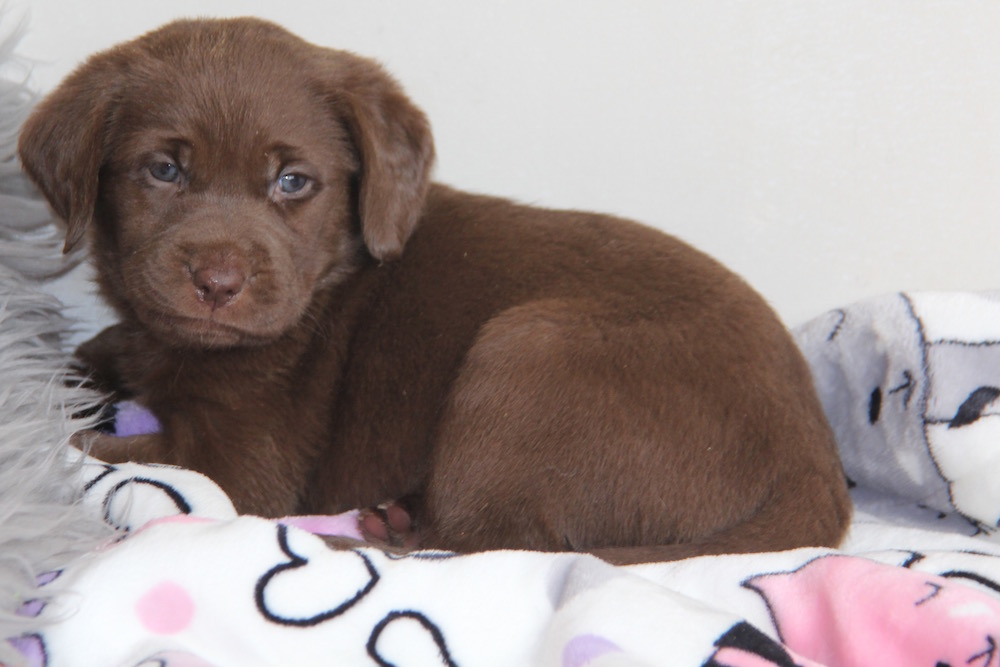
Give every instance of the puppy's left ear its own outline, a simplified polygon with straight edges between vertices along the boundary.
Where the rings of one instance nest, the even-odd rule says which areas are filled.
[[[72,250],[83,237],[94,216],[97,201],[100,169],[104,158],[106,129],[111,104],[113,83],[117,78],[118,67],[104,54],[94,57],[71,75],[53,92],[40,102],[21,128],[18,151],[22,166],[46,198],[54,211],[67,225],[64,253]]]
[[[429,185],[434,155],[433,139],[426,116],[408,98],[397,83],[376,63],[343,51],[324,50],[323,65],[331,103],[346,126],[359,157],[359,210],[364,240],[370,254],[380,261],[397,260],[420,218]]]

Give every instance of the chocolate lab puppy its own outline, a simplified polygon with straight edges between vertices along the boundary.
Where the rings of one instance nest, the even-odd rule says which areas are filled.
[[[217,480],[242,512],[274,516],[400,503],[421,546],[467,552],[499,548],[590,551],[617,563],[839,543],[849,518],[850,505],[837,452],[806,365],[789,335],[764,301],[733,273],[676,239],[632,222],[590,213],[546,210],[462,192],[429,181],[434,150],[427,121],[392,78],[370,60],[306,43],[277,26],[254,19],[179,21],[91,58],[39,105],[24,127],[19,150],[24,167],[67,225],[67,249],[88,236],[101,290],[121,319],[79,351],[99,381],[136,395],[161,420],[162,434],[120,439],[93,437],[93,454],[109,461],[132,459],[189,466]]]

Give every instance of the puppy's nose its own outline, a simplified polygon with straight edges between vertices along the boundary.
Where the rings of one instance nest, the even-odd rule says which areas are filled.
[[[219,266],[198,269],[192,273],[192,280],[197,291],[198,299],[212,306],[213,310],[227,305],[242,291],[246,278],[245,273],[236,267],[230,266]]]

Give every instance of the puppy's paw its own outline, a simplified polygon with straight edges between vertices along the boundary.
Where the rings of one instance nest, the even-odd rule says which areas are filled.
[[[419,546],[419,534],[409,510],[399,502],[392,501],[367,509],[361,510],[358,517],[358,525],[366,541],[376,544],[407,549],[413,549]]]
[[[147,463],[173,463],[165,454],[162,439],[158,434],[147,434],[119,437],[96,430],[83,430],[71,435],[70,444],[84,453],[103,462],[112,464],[132,461]]]

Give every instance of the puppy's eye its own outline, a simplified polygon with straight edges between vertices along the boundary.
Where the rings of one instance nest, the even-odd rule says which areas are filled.
[[[308,177],[301,174],[292,172],[283,174],[278,178],[278,188],[282,194],[295,194],[301,192],[306,188],[310,181]]]
[[[157,180],[168,183],[173,183],[178,181],[180,177],[180,169],[175,163],[163,161],[154,164],[149,167],[149,173]]]

